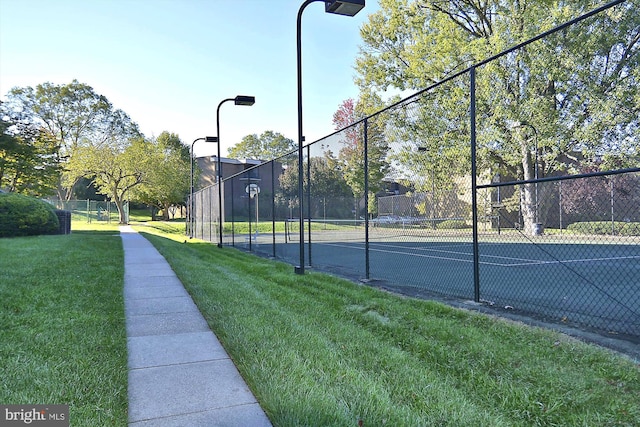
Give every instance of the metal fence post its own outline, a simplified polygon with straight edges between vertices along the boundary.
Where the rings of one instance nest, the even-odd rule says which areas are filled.
[[[211,186],[209,192],[208,199],[209,197],[209,241],[213,243],[213,198],[212,196],[213,186]]]
[[[612,178],[609,178],[610,186],[610,195],[611,217],[611,222],[612,230],[611,235],[614,236],[615,234],[615,222],[614,201],[614,177],[610,177]]]
[[[562,201],[563,203],[562,196],[562,181],[558,181],[558,190],[559,210],[559,228],[561,235],[563,231],[563,214]]]
[[[248,225],[248,237],[249,251],[252,251],[252,211],[251,202],[252,198],[250,192],[248,192],[247,195],[248,206],[247,211]],[[249,173],[248,185],[251,185],[251,180],[250,175]]]
[[[236,247],[235,246],[235,214],[234,199],[235,195],[234,188],[234,182],[233,178],[230,179],[231,193],[231,224],[232,246]]]
[[[370,280],[370,261],[369,238],[369,213],[368,209],[369,203],[369,184],[368,161],[368,119],[365,119],[363,126],[364,127],[363,132],[364,164],[364,192],[365,214],[365,279]]]
[[[205,209],[204,204],[204,191],[201,191],[200,193],[201,205],[201,210],[200,208],[201,213],[200,218],[201,216],[201,222],[200,220],[201,226],[201,234],[200,238],[204,241],[204,213]]]
[[[308,254],[309,266],[313,265],[312,264],[312,251],[311,228],[312,224],[311,223],[311,174],[310,176],[311,166],[310,145],[307,145],[307,188],[306,192],[307,202],[308,231]]]
[[[471,147],[471,179],[473,236],[473,258],[474,292],[474,302],[480,302],[479,256],[478,233],[478,216],[477,193],[477,173],[476,150],[476,68],[471,66],[470,73],[470,125]]]
[[[271,189],[272,215],[272,254],[275,259],[276,256],[276,221],[275,198],[276,186],[275,181],[275,162],[273,159],[271,162]]]

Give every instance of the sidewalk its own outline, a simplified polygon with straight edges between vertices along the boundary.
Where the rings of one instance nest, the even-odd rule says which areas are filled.
[[[124,226],[119,229],[124,248],[125,264],[124,292],[129,370],[128,379],[129,427],[155,426],[170,427],[197,426],[272,426],[229,357],[166,261],[152,245],[129,226]]]

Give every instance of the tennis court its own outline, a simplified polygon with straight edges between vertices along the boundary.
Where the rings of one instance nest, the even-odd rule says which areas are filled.
[[[480,233],[478,245],[479,282],[481,301],[487,304],[559,322],[574,323],[611,333],[637,336],[640,328],[640,248],[634,238],[612,237],[595,241],[592,237],[567,234],[531,237],[514,230],[503,233]],[[313,267],[382,282],[388,287],[411,287],[448,297],[474,299],[474,248],[470,230],[436,230],[408,223],[381,226],[370,223],[367,240],[362,220],[314,221],[305,232],[306,259]],[[279,256],[298,256],[299,228],[290,223],[283,243],[277,244]]]
[[[638,116],[628,88],[636,88],[637,49],[629,49],[629,55],[611,55],[617,48],[583,51],[566,34],[580,35],[586,43],[602,42],[605,33],[612,46],[626,46],[631,37],[627,27],[619,26],[610,13],[627,19],[628,4],[614,2],[601,7],[452,73],[407,97],[389,104],[316,141],[301,144],[295,150],[221,180],[222,205],[210,187],[192,195],[196,237],[242,248],[293,264],[297,273],[304,273],[307,266],[356,279],[366,279],[385,287],[437,297],[477,301],[528,316],[618,335],[640,344],[640,173],[637,138]],[[259,182],[262,190],[259,200],[247,196],[246,182]],[[232,226],[217,237],[206,225],[212,222]],[[606,80],[608,91],[584,91],[592,85]],[[577,74],[569,58],[584,60],[587,65]],[[597,66],[611,59],[616,65],[613,69]],[[601,105],[609,106],[603,114],[597,114]],[[302,231],[299,218],[305,218]]]

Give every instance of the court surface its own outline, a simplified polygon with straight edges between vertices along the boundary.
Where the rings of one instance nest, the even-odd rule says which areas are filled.
[[[478,246],[480,300],[488,304],[529,314],[552,321],[571,323],[602,331],[640,338],[640,245],[621,239],[613,239],[600,243],[592,243],[576,238],[545,236],[530,240],[523,239],[518,235],[493,236],[481,235]],[[411,287],[449,297],[464,299],[474,299],[474,258],[472,241],[469,235],[420,236],[396,235],[377,236],[373,233],[369,245],[369,269],[367,275],[364,233],[345,230],[324,232],[313,232],[311,245],[305,241],[305,262],[318,270],[327,270],[353,277],[384,281],[386,286]],[[281,237],[276,244],[276,256],[294,263],[299,259],[299,242]],[[272,239],[270,235],[254,239],[254,250],[271,250]]]

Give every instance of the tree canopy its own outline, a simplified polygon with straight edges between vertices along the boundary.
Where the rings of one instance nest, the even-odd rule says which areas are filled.
[[[135,138],[125,148],[106,145],[99,146],[93,145],[80,146],[75,149],[66,166],[69,172],[68,176],[75,181],[80,177],[92,178],[99,191],[109,197],[117,206],[120,216],[120,222],[124,223],[125,219],[123,206],[129,192],[135,187],[145,182],[148,175],[155,165],[154,147],[152,143],[142,138]]]
[[[243,159],[270,160],[288,153],[297,149],[297,144],[292,140],[277,132],[267,130],[259,136],[256,134],[247,135],[237,144],[229,149],[229,156],[233,158]]]
[[[0,117],[0,189],[40,197],[48,195],[55,191],[60,172],[59,165],[57,161],[57,145],[55,139],[45,130],[32,126],[27,123],[15,122],[9,116],[5,119]]]
[[[132,189],[131,198],[162,210],[164,219],[169,219],[169,211],[171,206],[181,205],[185,203],[190,190],[191,159],[189,153],[189,147],[182,143],[178,135],[164,131],[160,134],[150,148],[147,154],[152,164],[140,185]]]
[[[3,115],[10,117],[12,121],[22,123],[24,129],[34,127],[55,140],[57,149],[57,161],[62,167],[78,148],[90,146],[98,147],[103,146],[122,147],[132,138],[139,137],[140,133],[137,126],[124,111],[114,108],[105,96],[98,94],[88,85],[73,80],[70,84],[58,85],[47,82],[34,87],[12,88],[7,95],[7,100],[3,105]],[[61,199],[69,199],[72,194],[73,185],[77,182],[70,175],[59,182],[58,195]],[[63,168],[63,175],[67,175]]]
[[[373,108],[366,101],[370,99],[362,96],[358,102],[350,98],[342,102],[333,116],[333,123],[336,130],[343,129],[340,138],[342,144],[337,155],[344,178],[351,188],[355,196],[363,196],[365,191],[364,180],[364,124],[352,125],[367,115]],[[380,118],[376,117],[367,121],[367,152],[369,167],[369,191],[372,195],[381,189],[382,182],[390,167],[386,160],[388,147],[385,141],[383,129]]]
[[[351,189],[345,180],[343,173],[336,159],[327,154],[323,157],[311,157],[309,165],[310,185],[305,172],[303,179],[305,191],[309,191],[311,195],[310,204],[306,207],[310,209],[312,217],[329,217],[340,218],[345,216],[345,208],[347,213],[352,209],[353,201],[353,195]],[[279,177],[279,192],[276,196],[279,203],[289,208],[295,208],[298,204],[298,177],[297,158],[295,158]]]
[[[107,195],[116,205],[120,213],[120,222],[124,221],[123,204],[125,200],[133,200],[162,209],[167,220],[170,206],[184,204],[190,187],[190,158],[184,159],[183,145],[177,135],[164,132],[155,141],[140,137],[132,139],[124,146],[103,145],[99,146],[91,145],[77,147],[67,164],[68,176],[75,180],[78,177],[90,178],[102,194]]]
[[[566,170],[566,157],[579,151],[586,160],[594,161],[604,155],[638,158],[640,115],[640,54],[640,2],[627,1],[613,8],[478,67],[476,88],[479,159],[483,168],[527,180]],[[356,62],[357,81],[363,91],[404,91],[425,89],[486,59],[601,5],[602,1],[584,0],[554,2],[527,0],[465,0],[446,2],[431,0],[381,0],[379,11],[371,15],[361,30],[363,45]],[[468,167],[470,132],[469,123],[470,74],[464,74],[414,100],[416,104],[394,115],[396,131],[387,138],[401,147],[395,160],[404,169],[419,168],[434,171],[434,178],[440,186],[446,176],[438,171],[455,171],[452,177]],[[525,186],[522,203],[525,230],[532,230],[534,221],[533,186]]]

